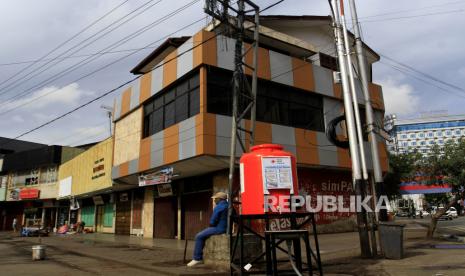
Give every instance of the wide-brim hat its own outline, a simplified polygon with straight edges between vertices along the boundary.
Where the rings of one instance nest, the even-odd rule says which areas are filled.
[[[223,192],[219,192],[215,193],[211,198],[214,199],[222,199],[226,200],[227,198],[227,194]]]

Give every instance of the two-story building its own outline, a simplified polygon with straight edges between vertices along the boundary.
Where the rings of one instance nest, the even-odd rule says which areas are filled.
[[[193,238],[197,231],[206,226],[211,212],[211,196],[215,191],[227,191],[232,100],[231,89],[235,40],[224,35],[220,25],[211,25],[189,37],[171,38],[161,45],[130,72],[144,75],[131,85],[125,88],[115,102],[114,113],[115,132],[112,177],[115,182],[133,185],[132,198],[137,198],[142,204],[142,218],[141,225],[144,237],[167,238]],[[325,127],[329,121],[344,112],[341,89],[336,73],[337,65],[330,17],[308,16],[261,16],[260,21],[260,47],[258,53],[258,96],[257,101],[256,144],[271,143],[280,144],[297,157],[299,181],[302,189],[301,193],[314,195],[318,193],[347,195],[353,193],[349,151],[333,146],[325,136]],[[173,181],[168,185],[159,185],[137,188],[140,177],[166,168],[173,169]],[[376,118],[382,121],[384,113],[383,97],[380,85],[370,83],[370,92]],[[351,223],[354,217],[336,213],[319,215],[318,219],[320,224],[332,225],[336,220]],[[385,144],[380,138],[379,145],[382,169],[387,171],[387,158]],[[370,70],[373,63],[379,60],[379,56],[365,44]],[[116,222],[116,232],[130,233],[131,225]],[[371,168],[370,146],[365,142],[368,164]],[[252,64],[252,51],[248,51],[244,58],[248,64]],[[116,204],[124,205],[127,197],[116,196]],[[245,119],[244,128],[250,128],[250,122]],[[243,142],[249,149],[250,143],[246,137]],[[244,51],[251,45],[245,42]],[[245,67],[246,75],[252,73]],[[243,153],[238,149],[237,158]],[[362,92],[357,91],[361,101]]]
[[[111,233],[115,233],[115,192],[119,189],[128,189],[123,185],[118,185],[112,181],[111,176],[113,149],[113,139],[111,137],[103,141],[94,145],[65,163],[61,164],[58,175],[59,183],[58,200],[72,202],[70,208],[63,208],[61,212],[62,214],[59,225],[63,224],[66,220],[70,225],[80,222],[84,222],[86,228],[96,232]]]
[[[0,137],[0,230],[10,230],[12,226],[12,221],[18,209],[17,202],[6,202],[7,194],[8,174],[3,169],[3,165],[5,156],[15,153],[23,151],[45,147],[47,145],[27,141],[17,140],[7,138],[3,137]]]
[[[39,148],[15,153],[5,156],[2,171],[7,175],[7,201],[16,203],[15,214],[12,215],[23,225],[39,225],[52,229],[56,227],[58,202],[56,200],[58,193],[58,169],[60,164],[72,158],[84,149],[59,146],[45,146]]]

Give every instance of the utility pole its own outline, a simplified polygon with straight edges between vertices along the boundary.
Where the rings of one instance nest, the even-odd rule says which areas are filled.
[[[344,44],[346,53],[346,57],[349,80],[350,85],[355,117],[356,128],[358,140],[362,170],[363,180],[361,185],[362,195],[364,198],[367,194],[368,180],[368,172],[367,168],[364,144],[363,136],[363,132],[359,108],[357,92],[355,84],[354,70],[352,66],[351,49],[349,45],[349,40],[348,33],[346,25],[346,20],[344,10],[344,4],[343,0],[339,0],[341,1],[341,17],[342,27],[344,39]],[[373,217],[370,213],[370,230],[371,238],[372,254],[375,255],[377,254],[377,249],[376,234],[374,228],[375,219]],[[363,214],[365,222],[366,222],[368,226],[367,218],[367,214],[365,210],[361,210]],[[371,103],[369,102],[365,104],[369,104],[371,109]]]
[[[359,71],[359,78],[361,82],[362,89],[364,96],[366,111],[366,121],[368,126],[368,130],[371,149],[373,167],[376,189],[378,195],[384,194],[384,182],[382,174],[382,170],[380,164],[377,140],[374,125],[374,115],[372,107],[368,85],[367,63],[361,38],[361,29],[357,14],[355,0],[349,0],[352,18],[356,49]],[[385,209],[380,212],[380,221],[387,221],[387,213]]]
[[[230,152],[228,186],[228,232],[232,229],[231,225],[232,205],[234,194],[232,187],[234,180],[234,174],[236,167],[236,145],[238,141],[242,150],[246,153],[246,148],[242,140],[248,133],[250,140],[250,145],[254,144],[255,134],[256,105],[257,85],[257,74],[259,35],[259,7],[249,0],[237,0],[237,9],[230,6],[228,0],[207,0],[206,5],[205,12],[210,15],[219,20],[229,28],[233,30],[233,34],[235,39],[235,48],[233,82],[233,97]],[[244,25],[246,13],[250,11],[255,12],[254,17],[253,42],[250,48],[243,51],[243,42],[246,32]],[[253,64],[249,65],[244,62],[244,56],[251,50],[253,50]],[[252,82],[250,84],[244,72],[244,66],[252,71]],[[248,115],[250,115],[250,130],[241,126]],[[230,18],[227,10],[231,10],[236,13],[234,23],[230,23]],[[245,9],[246,4],[252,8],[247,11]]]
[[[109,106],[105,105],[101,105],[100,107],[106,111],[109,119],[109,134],[111,138],[112,135],[112,120],[113,108]]]
[[[360,162],[360,157],[357,142],[356,128],[354,118],[354,113],[347,73],[347,65],[345,55],[350,54],[345,52],[344,43],[340,20],[338,2],[337,0],[330,0],[329,4],[330,4],[333,15],[333,26],[336,43],[339,64],[341,77],[343,97],[347,129],[349,141],[349,146],[352,165],[352,172],[356,195],[361,196],[363,195],[362,184],[363,183]],[[371,257],[370,243],[367,228],[366,215],[362,212],[357,212],[357,220],[360,243],[362,257]],[[344,8],[342,4],[340,8]],[[343,14],[343,9],[340,10]]]

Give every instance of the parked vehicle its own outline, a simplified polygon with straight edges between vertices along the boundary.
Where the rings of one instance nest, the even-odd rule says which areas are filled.
[[[455,207],[450,207],[448,211],[446,213],[450,215],[453,218],[458,218],[458,213]]]
[[[439,217],[439,220],[452,220],[453,218],[457,218],[458,216],[456,209],[454,207],[450,207],[444,214]],[[437,212],[443,211],[444,209],[444,207],[438,207],[436,211]]]

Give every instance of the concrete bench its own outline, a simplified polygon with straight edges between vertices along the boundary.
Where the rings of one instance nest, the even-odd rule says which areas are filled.
[[[210,266],[217,267],[223,269],[229,269],[230,264],[230,260],[229,237],[225,234],[220,235],[214,235],[207,239],[205,244],[204,251],[204,263]],[[256,256],[262,252],[263,252],[263,246],[262,242],[259,238],[255,236],[247,233],[244,237],[244,243],[247,248],[244,253],[245,258],[250,258],[250,256]],[[236,258],[239,258],[239,246],[236,253]]]

